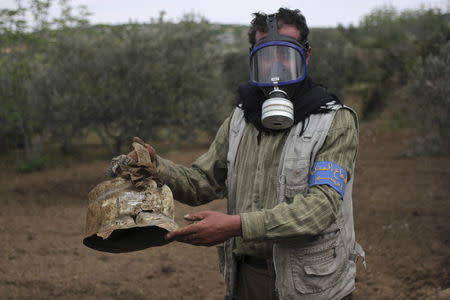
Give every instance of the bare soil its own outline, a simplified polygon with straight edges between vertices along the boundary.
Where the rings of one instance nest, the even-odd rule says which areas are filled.
[[[86,195],[91,188],[104,179],[103,174],[109,162],[97,160],[63,167],[57,167],[37,173],[17,174],[4,164],[0,173],[0,299],[123,299],[223,299],[224,284],[217,267],[215,248],[197,247],[176,243],[127,254],[112,254],[97,252],[82,245],[86,205]],[[363,130],[354,186],[354,212],[357,238],[367,252],[367,271],[359,263],[355,299],[450,299],[450,201],[450,155],[431,158],[406,158],[401,155],[406,150],[403,142],[409,134],[397,133],[374,134]],[[224,211],[226,206],[222,199],[201,207],[190,207],[176,203],[176,218],[179,223],[185,213],[207,209]],[[190,147],[183,151],[173,152],[167,156],[179,163],[187,165],[206,149]]]

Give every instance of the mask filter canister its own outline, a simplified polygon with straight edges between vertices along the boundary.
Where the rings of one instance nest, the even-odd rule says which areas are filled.
[[[289,100],[287,95],[284,91],[279,89],[275,85],[274,90],[269,93],[269,99],[265,100],[262,105],[262,114],[261,121],[263,126],[269,129],[278,130],[282,130],[288,128],[292,126],[294,122],[294,112],[293,103]]]

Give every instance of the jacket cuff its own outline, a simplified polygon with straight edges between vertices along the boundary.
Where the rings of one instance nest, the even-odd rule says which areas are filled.
[[[157,164],[156,170],[156,174],[158,178],[164,182],[172,178],[171,173],[171,167],[173,164],[174,163],[169,160],[165,159],[157,155],[156,160],[156,166]]]
[[[250,241],[263,239],[265,235],[265,225],[264,218],[265,220],[265,215],[264,211],[256,211],[254,212],[240,213],[241,221],[242,236],[244,241]]]

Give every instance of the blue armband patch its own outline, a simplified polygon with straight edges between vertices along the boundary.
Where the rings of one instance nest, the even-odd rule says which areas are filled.
[[[315,162],[312,169],[309,180],[309,186],[320,185],[324,184],[328,185],[334,189],[335,189],[343,198],[347,182],[347,171],[336,163],[328,161]]]

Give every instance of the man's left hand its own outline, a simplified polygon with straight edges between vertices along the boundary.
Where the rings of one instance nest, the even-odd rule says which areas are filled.
[[[242,235],[241,228],[241,221],[239,215],[229,215],[218,212],[210,211],[204,211],[183,216],[186,220],[193,221],[198,221],[193,224],[184,227],[171,232],[166,235],[166,239],[179,241],[185,243],[202,246],[212,246],[223,242],[233,237]]]

